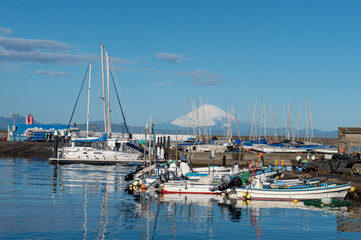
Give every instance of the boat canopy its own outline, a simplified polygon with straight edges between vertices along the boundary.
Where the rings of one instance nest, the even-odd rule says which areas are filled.
[[[103,137],[97,138],[79,138],[73,139],[70,141],[75,142],[107,142],[107,134],[105,133],[101,136]]]

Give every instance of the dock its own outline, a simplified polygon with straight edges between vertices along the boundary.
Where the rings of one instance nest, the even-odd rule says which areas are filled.
[[[82,164],[101,165],[109,165],[126,164],[137,163],[141,164],[144,163],[144,159],[142,160],[136,160],[132,161],[124,160],[103,160],[93,159],[95,160],[89,159],[73,159],[55,158],[49,158],[48,161],[51,164]]]

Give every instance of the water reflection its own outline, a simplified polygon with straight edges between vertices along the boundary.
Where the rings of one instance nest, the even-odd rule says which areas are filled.
[[[83,205],[84,217],[83,226],[84,234],[83,239],[87,239],[88,235],[88,194],[99,193],[101,201],[99,205],[100,214],[98,224],[98,230],[97,239],[105,239],[108,233],[109,215],[109,200],[110,194],[113,194],[118,191],[123,191],[123,187],[119,185],[123,184],[124,169],[122,166],[102,166],[80,165],[55,165],[53,171],[53,189],[52,191],[53,195],[62,194],[69,194],[84,193],[84,201]],[[58,191],[58,184],[60,190]],[[97,210],[93,208],[92,211]]]
[[[2,214],[0,221],[0,239],[15,238],[58,238],[61,232],[61,238],[104,239],[184,239],[192,238],[203,239],[243,238],[248,239],[267,239],[272,238],[287,239],[301,233],[304,238],[318,237],[329,238],[355,238],[360,231],[361,217],[359,204],[355,204],[352,209],[321,209],[306,207],[300,203],[296,204],[288,202],[261,202],[253,201],[249,202],[237,201],[219,196],[204,195],[171,194],[159,195],[149,191],[143,192],[135,191],[130,194],[124,190],[128,183],[122,179],[132,169],[126,166],[54,165],[49,165],[46,160],[32,159],[0,159],[0,210]]]
[[[215,234],[215,224],[219,219],[241,224],[253,233],[252,238],[262,239],[263,237],[268,238],[269,234],[276,228],[280,230],[287,231],[295,233],[299,232],[306,236],[304,232],[323,231],[328,228],[326,236],[331,237],[336,233],[343,232],[359,232],[361,223],[360,204],[354,201],[354,207],[319,208],[311,206],[306,206],[301,202],[296,203],[290,202],[262,201],[246,201],[231,199],[225,197],[209,195],[177,194],[172,194],[158,195],[151,192],[133,192],[132,194],[141,207],[142,219],[143,239],[148,239],[154,237],[157,223],[157,221],[162,221],[166,222],[173,235],[174,240],[177,236],[177,225],[181,222],[186,221],[193,224],[199,233],[207,233],[209,238],[217,238]],[[163,219],[159,220],[159,211],[164,211]],[[329,223],[330,221],[335,223],[335,232]],[[328,220],[325,223],[319,222],[319,218]],[[318,225],[320,229],[314,230]]]

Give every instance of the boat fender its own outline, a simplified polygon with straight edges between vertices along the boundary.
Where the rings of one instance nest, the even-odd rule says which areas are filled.
[[[294,199],[293,202],[295,204],[299,203],[298,202],[298,200]]]
[[[146,189],[146,185],[144,184],[142,184],[141,187],[142,190],[145,190]]]
[[[349,192],[354,192],[355,191],[355,187],[352,186],[349,190]]]
[[[248,192],[244,192],[242,195],[244,199],[249,200],[251,200],[251,196]]]

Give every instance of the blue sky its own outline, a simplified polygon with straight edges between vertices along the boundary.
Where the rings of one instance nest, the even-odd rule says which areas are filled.
[[[252,111],[256,100],[264,103],[268,112],[271,105],[278,118],[284,117],[283,109],[292,106],[292,120],[295,125],[299,107],[302,101],[301,126],[306,123],[305,102],[310,101],[314,118],[313,127],[324,130],[336,130],[340,126],[360,127],[361,118],[360,104],[361,74],[361,1],[288,1],[174,1],[170,0],[142,1],[2,1],[0,9],[0,79],[2,90],[1,116],[10,116],[11,111],[24,115],[32,113],[37,121],[44,123],[67,123],[69,119],[89,61],[93,62],[92,81],[92,101],[91,120],[102,120],[99,96],[101,92],[100,55],[100,43],[104,44],[110,55],[122,94],[122,98],[126,108],[128,121],[132,125],[144,125],[151,115],[155,123],[163,123],[185,114],[185,104],[191,97],[228,110],[233,105],[239,118],[247,122],[247,103]],[[84,89],[74,121],[85,122],[86,97]],[[121,117],[115,102],[112,108],[114,121],[120,121]]]

